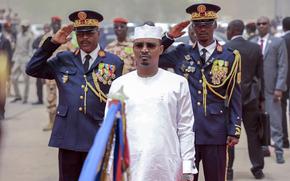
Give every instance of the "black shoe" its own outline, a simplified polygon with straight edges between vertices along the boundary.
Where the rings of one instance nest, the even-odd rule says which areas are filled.
[[[285,140],[287,141],[283,141],[283,148],[290,148],[289,144],[289,140]]]
[[[276,162],[279,164],[284,164],[285,162],[283,155],[284,154],[276,154]]]
[[[44,103],[42,101],[38,101],[31,104],[34,105],[40,105]]]
[[[15,102],[23,100],[19,97],[16,98],[14,98],[11,102],[11,103],[15,103]]]
[[[227,172],[227,179],[228,181],[232,181],[233,179],[233,169],[228,169]]]
[[[252,168],[251,171],[253,175],[255,178],[256,179],[263,179],[265,177],[263,171],[261,169],[254,171]]]
[[[266,157],[270,157],[271,155],[269,148],[261,150],[263,151],[263,156]]]

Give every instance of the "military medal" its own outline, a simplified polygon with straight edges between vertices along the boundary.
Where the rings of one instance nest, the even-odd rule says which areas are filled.
[[[187,59],[187,61],[191,60],[191,59],[190,55],[186,55],[184,57],[186,61]]]
[[[68,75],[68,71],[65,72],[67,73],[63,75],[62,79],[63,83],[67,83],[68,79],[69,79]]]
[[[221,84],[226,78],[228,71],[228,62],[224,60],[215,60],[213,63],[212,70],[211,68],[212,77],[211,75],[212,83],[215,85]]]
[[[112,80],[116,78],[115,72],[116,68],[115,65],[108,64],[102,63],[100,63],[98,67],[98,71],[96,73],[97,79],[101,82],[106,85],[107,84],[111,85]]]

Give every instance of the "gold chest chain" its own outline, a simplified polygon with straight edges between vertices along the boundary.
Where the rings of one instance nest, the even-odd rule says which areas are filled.
[[[107,97],[105,93],[101,90],[100,85],[99,85],[97,77],[94,71],[93,71],[92,75],[94,84],[96,88],[96,90],[91,83],[87,81],[87,78],[85,74],[84,77],[86,84],[84,88],[85,95],[84,98],[84,113],[86,113],[86,111],[87,103],[86,105],[87,99],[87,93],[89,89],[98,97],[99,97],[100,101],[101,102],[105,102],[107,101]]]
[[[235,59],[230,72],[226,77],[220,84],[216,85],[214,85],[208,82],[204,73],[205,72],[202,72],[202,76],[203,84],[202,82],[203,92],[203,105],[205,114],[206,116],[206,108],[207,92],[207,88],[215,95],[227,101],[226,104],[228,106],[231,99],[234,88],[237,80],[237,83],[240,84],[241,80],[241,58],[239,52],[236,50],[232,51],[235,55]],[[229,81],[227,87],[225,95],[222,95],[215,90],[215,89],[220,88],[225,85],[227,81]]]

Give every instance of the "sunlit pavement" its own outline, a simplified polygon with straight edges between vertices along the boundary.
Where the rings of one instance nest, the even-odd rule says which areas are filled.
[[[54,181],[58,180],[57,149],[51,148],[47,146],[50,135],[50,132],[43,132],[42,129],[48,122],[48,114],[45,105],[35,106],[30,104],[36,100],[35,85],[33,81],[30,88],[31,92],[28,100],[28,104],[22,104],[22,102],[10,103],[13,98],[9,97],[7,101],[6,110],[6,120],[2,121],[2,128],[3,132],[2,139],[2,143],[0,149],[0,181]],[[250,171],[251,165],[248,156],[245,133],[243,131],[240,143],[236,148],[236,155],[234,167],[234,180],[239,181],[248,181],[255,180]],[[281,165],[276,163],[273,151],[271,148],[272,156],[265,158],[265,167],[264,171],[265,175],[265,181],[286,181],[290,180],[290,153],[289,149],[285,149],[285,157],[286,163]],[[203,180],[201,172],[201,181]]]

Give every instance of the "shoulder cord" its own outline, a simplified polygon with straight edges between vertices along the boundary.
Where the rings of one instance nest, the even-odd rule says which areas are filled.
[[[234,88],[236,80],[237,77],[237,81],[239,85],[241,78],[241,58],[239,52],[236,50],[234,50],[235,58],[234,62],[232,66],[230,74],[227,76],[221,84],[217,85],[210,84],[207,80],[204,74],[204,72],[202,72],[202,76],[203,84],[202,83],[203,89],[203,105],[205,113],[206,116],[206,104],[207,90],[207,86],[211,92],[222,99],[227,100],[226,104],[228,105],[230,101]],[[226,92],[224,96],[214,90],[214,89],[219,88],[225,85],[225,84],[229,79],[229,82],[227,86]],[[230,92],[228,92],[230,88],[231,85],[231,89]]]

